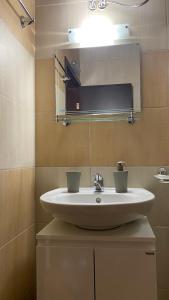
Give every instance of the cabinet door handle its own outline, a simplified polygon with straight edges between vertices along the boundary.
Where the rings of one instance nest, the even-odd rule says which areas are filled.
[[[148,251],[146,252],[145,253],[145,254],[151,256],[149,255],[154,256],[155,254],[155,252],[153,251]]]

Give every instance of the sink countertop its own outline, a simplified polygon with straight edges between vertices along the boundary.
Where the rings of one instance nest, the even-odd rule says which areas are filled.
[[[148,221],[147,216],[142,218],[135,221],[121,226],[113,229],[95,231],[97,230],[89,230],[81,229],[73,225],[57,220],[56,218],[53,220],[36,235],[37,240],[48,240],[63,241],[67,240],[68,241],[92,241],[97,242],[95,241],[114,242],[155,242],[155,236]]]

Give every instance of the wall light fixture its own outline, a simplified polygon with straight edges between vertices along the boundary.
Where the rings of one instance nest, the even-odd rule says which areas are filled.
[[[101,9],[105,9],[108,5],[109,4],[114,4],[126,7],[137,8],[142,6],[149,2],[151,0],[145,0],[140,3],[136,4],[137,3],[133,4],[129,4],[117,1],[111,0],[89,0],[89,9],[93,11],[97,9],[97,8]]]

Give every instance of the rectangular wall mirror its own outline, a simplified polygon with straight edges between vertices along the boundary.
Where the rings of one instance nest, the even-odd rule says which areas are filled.
[[[141,112],[140,79],[140,49],[139,44],[135,43],[136,44],[131,44],[84,48],[76,47],[78,48],[60,49],[56,51],[55,62],[55,71],[56,103],[56,115],[59,116],[101,115],[110,115],[118,112],[120,113],[133,111],[137,112]]]

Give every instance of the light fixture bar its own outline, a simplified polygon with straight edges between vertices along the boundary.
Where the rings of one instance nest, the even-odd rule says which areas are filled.
[[[138,8],[144,5],[150,1],[151,0],[145,0],[138,4],[129,4],[113,0],[89,0],[89,9],[92,10],[96,10],[97,8],[102,9],[106,8],[108,4],[114,4],[126,7],[137,8]]]
[[[124,40],[128,40],[130,37],[130,29],[128,24],[116,24],[108,28],[109,32],[108,36],[104,35],[99,32],[97,35],[98,27],[89,31],[88,28],[84,29],[80,28],[72,28],[68,30],[68,39],[69,43],[73,44],[76,43],[86,47],[87,46],[92,46],[111,45],[115,42],[118,43],[118,41]]]
[[[149,2],[151,0],[147,0],[140,2],[142,3],[136,4],[129,4],[117,1],[111,0],[113,1],[108,2],[110,1],[107,2],[110,3],[115,4],[127,7],[137,8],[142,6]]]

